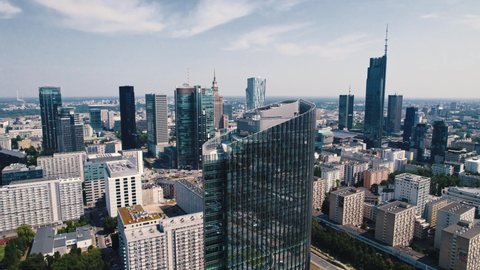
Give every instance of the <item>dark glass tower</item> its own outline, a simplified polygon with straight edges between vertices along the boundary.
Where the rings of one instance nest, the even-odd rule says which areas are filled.
[[[432,162],[436,161],[443,162],[443,160],[445,156],[445,151],[447,150],[448,138],[448,127],[445,123],[444,121],[435,121],[433,125],[433,130],[431,148],[431,160]]]
[[[385,42],[385,52],[383,56],[378,58],[370,58],[370,62],[367,73],[365,109],[364,130],[364,140],[368,149],[373,147],[377,148],[381,147],[382,142],[384,115],[384,104],[385,94],[386,76],[387,54],[387,36]],[[387,29],[387,35],[388,33],[388,27]]]
[[[70,107],[60,107],[58,112],[57,125],[57,150],[60,152],[67,152],[84,151],[85,149],[83,133],[83,124],[79,123],[79,115],[74,113],[74,108]]]
[[[167,96],[152,93],[145,95],[146,107],[147,136],[147,142],[149,153],[155,156],[158,156],[161,146],[165,147],[168,143],[169,139],[168,134],[168,113]]]
[[[89,112],[90,116],[90,124],[92,128],[95,132],[99,132],[103,130],[103,125],[101,117],[101,109],[95,108],[90,108]]]
[[[416,160],[420,162],[424,162],[426,158],[425,157],[425,151],[426,147],[425,145],[426,137],[428,129],[426,124],[421,123],[416,125],[412,132],[412,135],[410,143],[412,150],[413,148],[416,152]]]
[[[388,103],[387,120],[386,131],[391,134],[394,133],[400,133],[401,129],[401,119],[402,109],[403,97],[402,95],[398,95],[394,94],[396,95],[389,95],[388,98]]]
[[[205,259],[205,269],[309,269],[310,261],[311,214],[312,196],[315,128],[315,105],[302,100],[293,100],[260,108],[245,113],[242,118],[237,119],[237,129],[207,142],[203,145],[204,161],[203,168],[205,195],[204,215]]]
[[[212,89],[203,89],[199,86],[191,86],[185,84],[175,90],[175,126],[176,132],[177,164],[179,169],[198,169],[201,167],[202,153],[202,144],[215,136],[214,115],[214,101]]]
[[[353,126],[353,117],[354,99],[354,95],[340,95],[339,98],[339,120],[338,129],[342,130],[346,128],[350,130]]]
[[[39,87],[39,98],[41,114],[42,128],[42,140],[43,147],[45,151],[56,151],[57,147],[57,139],[56,124],[58,113],[58,109],[62,104],[61,93],[59,87]]]
[[[133,149],[137,148],[137,137],[135,115],[136,117],[135,103],[134,86],[120,86],[119,89],[120,109],[121,125],[121,133],[122,149],[125,150]]]
[[[418,110],[418,108],[414,107],[407,107],[406,110],[406,115],[404,121],[403,141],[406,142],[410,142],[411,134],[412,136],[412,131],[416,123],[416,119]]]

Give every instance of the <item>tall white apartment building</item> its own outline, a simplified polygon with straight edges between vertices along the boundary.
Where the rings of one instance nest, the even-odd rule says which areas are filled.
[[[465,169],[467,172],[476,173],[480,173],[480,159],[477,157],[472,158],[467,160],[465,160]]]
[[[119,252],[126,270],[147,269],[190,270],[197,270],[204,269],[204,261],[203,216],[203,212],[172,217],[168,217],[163,213],[149,214],[139,205],[118,209],[119,244],[120,244]]]
[[[104,197],[105,193],[105,172],[106,162],[111,161],[117,160],[121,160],[122,156],[116,152],[112,154],[104,154],[88,155],[85,161],[83,166],[84,170],[84,180],[85,202],[84,202],[87,207],[94,207],[97,201]]]
[[[395,177],[394,198],[397,200],[409,203],[417,206],[417,215],[423,215],[427,198],[428,198],[430,190],[430,185],[431,179],[427,177],[424,177],[413,174],[408,173],[404,173],[396,176]]]
[[[60,223],[64,221],[79,219],[84,213],[83,209],[82,188],[82,181],[78,178],[70,178],[72,179],[41,180],[26,180],[19,182],[13,182],[8,185],[0,187],[0,232],[14,230],[21,224],[27,224],[35,227],[48,224]]]
[[[341,225],[350,225],[359,226],[363,223],[363,219],[365,192],[362,190],[346,187],[348,188],[342,188],[331,192],[329,199],[329,218],[333,221]]]
[[[322,167],[321,172],[321,176],[320,178],[326,181],[326,191],[329,192],[334,188],[338,186],[339,186],[340,180],[340,171],[338,168],[332,167]]]
[[[117,208],[122,207],[126,207],[136,205],[140,205],[143,203],[142,198],[141,174],[137,171],[137,167],[129,160],[119,160],[115,161],[106,162],[105,179],[105,186],[106,202],[108,214],[112,217],[117,217]]]
[[[414,236],[414,230],[416,217],[415,216],[416,206],[403,202],[395,201],[394,202],[378,207],[376,212],[375,235],[375,239],[391,246],[409,246]]]
[[[439,259],[439,265],[441,269],[470,270],[480,269],[480,225],[468,222],[459,222],[458,224],[454,224],[442,230]]]
[[[437,221],[434,239],[434,248],[440,248],[441,238],[442,234],[442,230],[446,228],[451,225],[456,224],[460,221],[474,222],[475,213],[475,208],[467,206],[457,202],[453,202],[449,204],[438,210],[437,215]]]
[[[370,163],[366,162],[351,161],[345,164],[345,184],[348,186],[352,186],[357,183],[363,180],[363,172],[369,169],[369,164]]]
[[[70,152],[68,153],[54,153],[53,156],[38,157],[37,164],[42,167],[43,171],[43,177],[47,179],[55,179],[76,178],[80,178],[83,182],[84,178],[83,162],[84,162],[86,158],[86,152]]]
[[[438,210],[446,206],[450,203],[451,203],[448,199],[441,197],[434,197],[428,199],[425,208],[425,217],[426,221],[430,224],[431,227],[436,227]]]
[[[323,179],[317,178],[315,178],[313,183],[312,200],[313,202],[312,209],[315,213],[321,211],[322,206],[326,196],[327,190],[328,181]]]

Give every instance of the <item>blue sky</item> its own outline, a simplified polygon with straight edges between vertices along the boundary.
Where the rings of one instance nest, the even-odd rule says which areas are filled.
[[[191,0],[172,1],[139,0],[0,0],[0,97],[14,96],[17,90],[21,96],[37,96],[38,86],[47,85],[61,86],[63,96],[113,96],[118,94],[118,85],[135,85],[136,96],[152,91],[172,95],[175,87],[189,80],[191,84],[210,85],[215,68],[222,95],[244,95],[247,76],[267,77],[267,96],[333,96],[347,92],[350,84],[355,95],[364,97],[366,74],[369,58],[383,55],[385,24],[389,24],[389,43],[387,73],[387,94],[402,94],[407,98],[422,97],[469,98],[480,98],[480,1],[438,0],[373,0],[369,1],[323,0]]]

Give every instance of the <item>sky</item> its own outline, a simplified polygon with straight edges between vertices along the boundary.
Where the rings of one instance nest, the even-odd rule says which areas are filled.
[[[61,86],[63,96],[117,96],[119,85],[134,85],[137,97],[152,92],[172,96],[175,87],[187,82],[193,85],[210,86],[215,71],[221,94],[227,96],[244,96],[247,77],[259,76],[267,78],[267,96],[318,96],[327,97],[347,93],[350,87],[353,94],[364,97],[367,69],[370,57],[381,57],[384,52],[385,27],[388,23],[388,53],[386,94],[402,94],[406,98],[480,98],[480,0],[367,0],[363,1],[331,0],[194,0],[169,1],[151,0],[0,0],[0,97],[13,97],[19,92],[20,97],[38,96],[38,86]]]

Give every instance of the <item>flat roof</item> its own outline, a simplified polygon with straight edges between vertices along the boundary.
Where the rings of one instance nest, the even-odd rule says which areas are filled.
[[[362,192],[364,191],[351,187],[346,187],[330,192],[333,194],[335,194],[339,196],[346,196]]]
[[[463,238],[467,239],[471,239],[478,236],[480,233],[480,227],[478,223],[476,224],[464,222],[459,222],[459,223],[451,225],[444,229],[444,231],[454,234],[456,234]]]
[[[1,151],[0,149],[0,154],[3,154],[13,156],[19,158],[24,158],[26,157],[26,153],[18,151],[3,149]]]
[[[396,214],[404,211],[408,209],[412,209],[414,206],[410,204],[404,202],[398,201],[394,201],[394,202],[383,205],[377,208],[386,212]]]
[[[122,160],[110,161],[106,162],[106,166],[110,176],[112,177],[128,175],[133,175],[138,174],[137,171],[136,167],[130,160],[124,159],[126,160]]]
[[[468,206],[458,202],[453,202],[439,209],[439,211],[448,212],[458,214],[460,215],[472,210],[475,207]]]
[[[120,217],[123,224],[126,225],[140,223],[154,220],[159,219],[162,217],[161,213],[157,213],[151,214],[145,211],[141,205],[133,205],[135,206],[128,207],[124,207],[118,208],[118,213]]]

